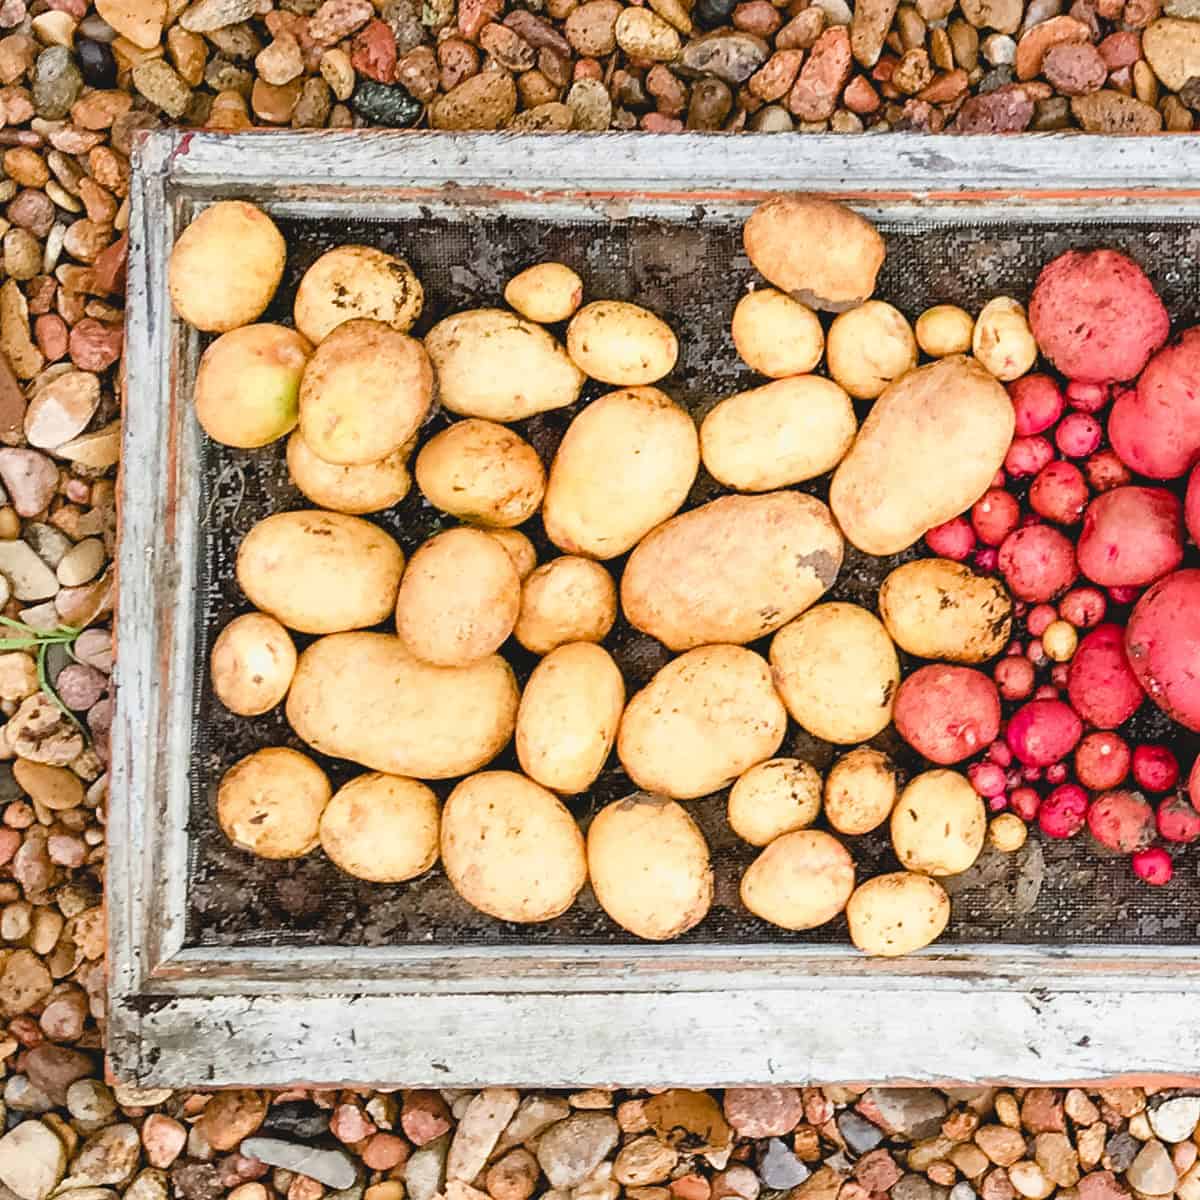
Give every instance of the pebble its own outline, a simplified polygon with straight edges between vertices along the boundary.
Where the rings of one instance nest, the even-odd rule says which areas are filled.
[[[24,1059],[24,1067],[29,1079],[57,1105],[66,1105],[68,1088],[77,1081],[85,1078],[94,1071],[95,1065],[92,1059],[86,1054],[68,1047],[59,1046],[49,1042],[43,1042],[28,1051]]]
[[[62,1180],[66,1166],[66,1153],[61,1140],[47,1125],[35,1120],[27,1120],[18,1124],[0,1139],[0,1183],[22,1200],[46,1200]]]
[[[26,542],[18,540],[0,541],[0,571],[6,578],[11,586],[13,597],[23,601],[37,601],[47,599],[55,595],[60,587],[54,573]]]
[[[259,1129],[263,1122],[267,1109],[267,1101],[263,1093],[253,1090],[241,1089],[219,1092],[205,1106],[200,1122],[207,1142],[214,1150],[223,1151],[232,1149]]]
[[[517,1145],[532,1143],[546,1129],[569,1116],[571,1112],[570,1104],[561,1097],[534,1094],[525,1097],[503,1133],[497,1145],[497,1153]],[[639,1130],[648,1129],[648,1124],[642,1123]]]
[[[24,421],[25,434],[30,444],[41,449],[53,450],[74,438],[84,430],[99,405],[101,393],[99,378],[92,372],[73,370],[64,373],[35,392],[29,404]]]
[[[1144,1144],[1125,1172],[1126,1181],[1137,1191],[1150,1196],[1166,1196],[1173,1192],[1178,1181],[1176,1170],[1164,1145],[1155,1138]]]
[[[62,1190],[89,1187],[118,1186],[127,1183],[133,1176],[139,1164],[141,1147],[137,1129],[128,1124],[118,1124],[107,1128],[89,1138],[72,1162],[70,1175],[63,1181]]]
[[[447,93],[439,96],[429,107],[428,112],[431,128],[464,131],[469,130],[487,131],[501,128],[511,119],[516,110],[517,94],[514,81],[509,73],[498,71],[487,71],[466,80]]]
[[[541,1171],[535,1157],[523,1146],[510,1151],[493,1164],[486,1173],[485,1186],[488,1194],[495,1200],[528,1200],[536,1188]],[[613,1164],[613,1175],[620,1183],[622,1175],[629,1175],[628,1171],[623,1169],[619,1155],[617,1162]],[[632,1165],[640,1158],[646,1157],[635,1152],[628,1161]]]
[[[451,1129],[450,1114],[445,1102],[435,1091],[412,1090],[405,1094],[400,1116],[401,1128],[408,1139],[415,1145],[420,1147],[441,1137]],[[273,1107],[268,1114],[267,1127],[274,1128],[274,1117],[278,1110],[290,1106],[282,1105]],[[287,1131],[303,1137],[311,1137],[317,1134],[294,1129]],[[327,1128],[328,1118],[321,1114]],[[523,1103],[522,1107],[534,1098],[530,1097]]]
[[[351,99],[351,106],[364,118],[375,123],[397,128],[407,128],[419,121],[424,112],[424,106],[405,88],[399,85],[389,86],[370,80],[363,80],[358,85]]]
[[[1148,1117],[1151,1128],[1156,1136],[1166,1142],[1173,1143],[1185,1142],[1192,1137],[1200,1120],[1200,1096],[1181,1096],[1170,1099],[1148,1110]]]
[[[804,1182],[811,1173],[808,1167],[778,1138],[771,1138],[767,1144],[766,1150],[759,1161],[758,1172],[763,1184],[769,1188],[781,1190],[790,1189]]]
[[[861,1114],[889,1134],[912,1140],[936,1135],[947,1110],[947,1103],[943,1096],[934,1090],[925,1088],[870,1088],[859,1101],[858,1108]]]
[[[686,74],[713,76],[731,86],[737,86],[747,81],[770,57],[770,46],[761,37],[742,31],[717,30],[693,39],[684,47],[679,57],[678,68]]]
[[[81,1077],[71,1083],[66,1092],[65,1101],[69,1112],[74,1119],[86,1125],[96,1125],[108,1121],[118,1109],[111,1090],[104,1083],[97,1079]],[[147,1120],[152,1122],[157,1114]]]
[[[1193,77],[1200,77],[1200,22],[1168,17],[1153,22],[1142,32],[1141,43],[1142,52],[1158,80],[1171,91],[1180,91]]]
[[[344,1151],[320,1149],[267,1137],[251,1137],[242,1143],[241,1153],[250,1158],[255,1158],[269,1166],[280,1167],[311,1178],[333,1189],[348,1189],[355,1183],[357,1175],[353,1162]]]
[[[58,471],[51,459],[37,451],[13,447],[0,448],[0,480],[18,514],[24,517],[36,516],[47,508],[57,489]]]
[[[512,1088],[488,1088],[472,1098],[460,1121],[451,1143],[446,1165],[447,1178],[471,1181],[480,1173],[496,1145],[503,1131],[517,1110],[521,1096]]]
[[[132,73],[132,82],[137,91],[151,104],[173,118],[178,119],[186,112],[191,99],[191,90],[179,74],[164,59],[151,59],[135,66]]]
[[[179,23],[184,30],[197,33],[207,33],[249,20],[261,11],[259,0],[198,0],[186,9],[179,18]]]
[[[450,1140],[448,1133],[427,1143],[412,1154],[406,1165],[404,1182],[410,1200],[431,1200],[441,1192],[445,1178],[445,1164]]]
[[[567,94],[566,103],[572,114],[574,129],[582,131],[602,131],[608,129],[612,119],[613,108],[611,98],[607,89],[600,80],[583,78],[576,81]]]
[[[1103,89],[1097,92],[1071,100],[1071,112],[1085,131],[1097,133],[1143,134],[1156,132],[1162,128],[1162,116],[1156,109],[1120,92],[1108,89]]]
[[[70,49],[64,46],[52,46],[40,52],[35,63],[31,89],[33,102],[38,116],[48,120],[59,120],[67,117],[83,86],[83,78],[75,62]]]
[[[635,1139],[621,1148],[613,1165],[613,1179],[623,1186],[646,1186],[661,1183],[667,1180],[678,1161],[678,1152],[651,1134]],[[726,1106],[729,1101],[729,1090],[725,1095]],[[489,1192],[495,1194],[489,1183]]]
[[[620,1131],[616,1119],[606,1113],[585,1111],[576,1113],[552,1126],[541,1136],[537,1148],[538,1161],[551,1186],[560,1189],[572,1188],[582,1183],[617,1144]]]
[[[617,20],[614,31],[617,44],[622,51],[634,58],[655,61],[670,61],[680,53],[681,40],[678,32],[654,12],[646,8],[628,7],[623,10]]]
[[[803,1102],[798,1089],[785,1087],[766,1087],[762,1088],[739,1088],[725,1089],[723,1100],[723,1109],[726,1119],[739,1136],[752,1138],[777,1137],[792,1131],[804,1116]]]
[[[847,1108],[837,1113],[836,1126],[850,1153],[855,1156],[864,1155],[882,1144],[885,1134],[881,1128],[852,1109]]]

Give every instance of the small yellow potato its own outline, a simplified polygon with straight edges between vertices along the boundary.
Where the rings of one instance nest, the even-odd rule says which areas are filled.
[[[517,718],[515,741],[518,759],[523,771],[541,785],[559,793],[574,794],[585,791],[601,773],[614,743],[625,700],[625,686],[620,670],[606,649],[587,641],[559,646],[544,657],[531,674],[523,692]]]
[[[446,876],[457,893],[476,909],[501,920],[525,923],[545,921],[560,915],[571,906],[588,877],[584,838],[571,814],[554,794],[523,776],[509,771],[490,771],[467,777],[453,789],[442,812],[441,853]]]
[[[562,645],[572,642],[600,642],[607,636],[615,621],[617,610],[617,588],[607,569],[592,560],[573,556],[561,556],[539,566],[524,581],[521,593],[519,612],[513,632],[519,643],[532,652],[543,655]]]
[[[232,712],[245,716],[260,715],[275,707],[285,696],[293,678],[297,660],[295,647],[286,629],[274,618],[263,613],[254,612],[241,615],[227,624],[215,640],[210,658],[210,670],[214,692],[223,705]]]
[[[915,336],[920,349],[928,356],[938,358],[970,352],[973,340],[974,320],[964,309],[952,304],[940,304],[927,309],[919,316],[915,325]]]
[[[440,814],[437,797],[429,787],[417,780],[374,772],[351,780],[335,793],[322,814],[319,831],[321,848],[335,865],[352,876],[375,883],[394,883],[416,878],[434,865],[438,855]]]
[[[821,808],[821,776],[812,765],[798,758],[772,758],[752,767],[738,778],[730,791],[727,813],[728,824],[739,837],[755,846],[765,846],[783,834],[808,827],[818,818]]]
[[[591,378],[620,387],[652,384],[670,373],[678,357],[678,342],[675,334],[663,320],[645,308],[625,301],[601,300],[586,305],[575,314],[566,330],[567,350],[573,362]]]
[[[302,435],[313,452],[326,462],[343,465],[361,465],[380,461],[400,449],[417,432],[429,411],[433,394],[433,370],[421,343],[380,322],[367,319],[355,319],[341,324],[317,347],[303,375],[299,399],[299,421]]]
[[[893,847],[900,862],[907,869],[935,876],[956,875],[968,869],[982,850],[987,828],[987,817],[984,803],[965,776],[953,770],[937,769],[918,774],[905,788],[892,814],[890,827]]]
[[[262,210],[244,200],[218,201],[202,211],[186,228],[173,246],[168,265],[168,287],[175,313],[200,331],[222,333],[254,321],[266,310],[282,278],[287,246],[277,226]]]
[[[1009,382],[1027,373],[1035,363],[1038,355],[1038,347],[1028,321],[1025,308],[1012,297],[997,297],[987,303],[982,310],[974,326],[972,345],[975,358],[1000,381]]]
[[[501,545],[509,555],[517,572],[519,580],[523,583],[537,566],[536,550],[528,536],[516,529],[494,528],[484,528],[484,532]]]
[[[358,465],[339,465],[326,462],[313,453],[297,429],[289,437],[287,447],[287,465],[291,480],[310,501],[323,508],[351,515],[360,515],[384,510],[396,504],[406,496],[411,486],[411,478],[407,465],[408,456],[404,447],[374,463]]]
[[[1078,643],[1078,633],[1068,621],[1056,620],[1045,629],[1042,636],[1043,649],[1049,659],[1054,662],[1067,662],[1073,657]]]
[[[741,646],[709,645],[692,650],[667,663],[630,701],[625,710],[618,731],[617,754],[627,773],[640,789],[676,799],[695,799],[725,787],[751,767],[775,755],[786,732],[787,714],[773,686],[769,666],[761,656]]]
[[[395,612],[397,633],[411,653],[423,661],[442,667],[464,667],[487,657],[496,651],[513,631],[521,601],[521,584],[510,554],[482,530],[463,527],[448,530],[429,539],[413,554],[399,586]]]
[[[859,399],[875,399],[890,384],[914,368],[918,360],[917,342],[908,321],[898,309],[884,301],[871,300],[836,317],[829,330],[827,345],[827,366],[834,380],[852,396]]]
[[[596,815],[589,828],[587,838],[588,869],[593,890],[602,908],[619,926],[645,940],[662,941],[680,936],[705,918],[713,900],[713,876],[708,846],[700,829],[680,804],[663,798],[639,793],[610,803]]]
[[[732,320],[732,337],[739,356],[756,372],[776,379],[809,373],[819,364],[825,347],[825,336],[820,320],[812,309],[775,288],[762,288],[744,295],[736,306]]]
[[[750,912],[774,925],[791,930],[806,930],[825,924],[843,911],[854,889],[855,878],[852,857],[835,837],[823,831],[804,829],[784,834],[771,842],[746,871],[740,885],[740,900]]]
[[[809,733],[838,745],[867,741],[890,723],[894,697],[900,681],[900,666],[896,650],[882,623],[867,610],[851,603],[837,602],[815,606],[778,631],[771,644],[769,654],[775,683],[792,717]]]
[[[522,524],[538,511],[545,489],[545,472],[537,452],[527,441],[505,426],[486,420],[471,418],[455,422],[429,440],[418,453],[413,470],[420,491],[436,507],[463,520],[483,526],[512,527]]]
[[[322,254],[305,273],[297,288],[294,305],[295,326],[313,343],[319,343],[338,326],[352,319],[366,318],[379,321],[402,333],[407,333],[421,313],[424,301],[422,285],[408,263],[398,257],[372,247],[357,245],[342,245]]]
[[[851,940],[856,947],[865,953],[885,957],[897,957],[912,953],[935,941],[945,929],[950,917],[950,901],[943,887],[935,880],[924,875],[902,871],[874,877],[861,884],[851,896],[846,909]]]
[[[828,772],[825,783],[824,810],[830,825],[838,832],[853,836],[869,833],[888,821],[895,805],[897,793],[896,770],[887,754],[863,745],[851,751],[835,762]]]
[[[529,320],[544,324],[568,320],[578,309],[583,297],[583,283],[577,273],[566,265],[556,262],[543,262],[529,267],[512,278],[506,286],[504,294],[505,301],[522,316]]]
[[[217,815],[222,830],[234,845],[263,858],[280,860],[303,857],[319,844],[319,822],[331,795],[331,787],[325,774],[318,765],[305,755],[287,748],[267,748],[255,752],[242,759],[225,773],[218,788]]]
[[[773,490],[820,476],[835,467],[852,445],[858,425],[851,399],[838,384],[817,375],[798,375],[730,396],[716,405],[705,417],[700,430],[701,454],[705,466],[717,481],[738,491],[757,492]]]

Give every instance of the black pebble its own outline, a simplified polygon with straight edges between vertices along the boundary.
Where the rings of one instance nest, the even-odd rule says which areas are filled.
[[[410,127],[418,121],[423,112],[423,105],[410,95],[409,91],[398,85],[390,86],[366,79],[359,83],[351,99],[351,106],[361,116],[376,123],[398,128]]]
[[[328,1131],[330,1121],[329,1114],[304,1101],[289,1101],[270,1107],[262,1127],[262,1133],[290,1135],[305,1140],[319,1138]]]
[[[103,43],[81,38],[76,44],[76,50],[83,79],[87,86],[98,89],[114,89],[117,85],[117,67],[114,55],[109,46]]]
[[[712,29],[729,24],[736,4],[738,0],[697,0],[691,14],[696,23],[703,28]]]

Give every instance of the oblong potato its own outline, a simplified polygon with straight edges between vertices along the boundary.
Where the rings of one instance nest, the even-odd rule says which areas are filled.
[[[1000,296],[990,300],[981,311],[975,323],[972,338],[972,350],[977,360],[999,380],[1009,382],[1027,373],[1035,363],[1038,355],[1038,346],[1029,324],[1025,307],[1011,297]]]
[[[567,554],[551,560],[532,571],[523,583],[518,617],[513,630],[514,635],[525,648],[538,654],[547,654],[558,646],[573,642],[600,642],[607,636],[615,621],[617,610],[617,588],[609,572],[596,561]]]
[[[318,844],[320,818],[331,796],[330,782],[319,766],[305,755],[288,748],[274,747],[259,750],[243,758],[225,773],[218,787],[217,816],[222,830],[233,844],[262,858],[279,860],[297,858],[309,853]]]
[[[297,288],[294,304],[294,325],[314,344],[321,341],[338,326],[352,319],[367,318],[382,322],[401,333],[407,333],[420,315],[424,302],[423,287],[407,261],[373,247],[347,244],[335,248],[321,255],[305,273]]]
[[[610,803],[596,815],[589,828],[587,838],[588,869],[593,890],[602,908],[618,925],[641,938],[660,942],[680,935],[701,922],[710,909],[713,896],[713,875],[708,846],[698,826],[680,804],[655,796],[636,794]]]
[[[621,581],[621,603],[629,623],[676,651],[712,643],[746,643],[775,631],[817,601],[835,580],[842,564],[843,540],[826,506],[815,498],[792,490],[749,496],[726,496],[669,519],[646,536],[629,557]]]
[[[895,957],[910,954],[936,940],[944,930],[950,918],[950,901],[944,889],[937,881],[924,875],[903,871],[874,877],[861,884],[851,896],[846,909],[851,940],[858,949],[866,953],[886,957]]]
[[[1014,429],[1014,410],[1005,388],[973,359],[955,355],[918,368],[885,389],[862,424],[853,446],[834,472],[829,503],[846,538],[865,553],[883,556],[906,550],[931,528],[970,508],[990,486],[1009,449]]]
[[[514,276],[505,287],[504,297],[506,302],[522,316],[538,323],[553,323],[569,319],[579,307],[583,294],[583,284],[578,274],[564,263],[544,262],[532,266]]]
[[[685,500],[700,466],[699,439],[692,418],[664,393],[653,387],[636,387],[608,393],[589,404],[571,422],[552,462],[542,512],[546,533],[555,544],[567,552],[605,560],[630,550],[645,534],[676,512]]]
[[[825,348],[825,335],[820,321],[812,309],[775,288],[760,288],[742,297],[735,308],[732,320],[731,333],[738,355],[755,371],[775,379],[811,372],[820,361]]]
[[[1013,601],[1000,578],[978,575],[965,565],[946,559],[920,559],[897,567],[886,577],[879,591],[879,614],[892,639],[906,652],[925,658],[961,663],[978,663],[1000,654],[1008,643],[1012,627]]]
[[[275,707],[285,696],[294,674],[297,658],[295,647],[287,631],[281,623],[264,613],[253,612],[236,617],[223,628],[214,643],[210,657],[210,669],[214,693],[224,706],[236,714],[249,716],[262,714]]]
[[[531,674],[523,692],[517,716],[515,742],[518,759],[524,772],[543,786],[560,793],[573,794],[586,790],[601,772],[614,743],[625,701],[625,686],[620,670],[606,649],[587,641],[559,646],[544,657]]]
[[[816,477],[836,466],[853,442],[858,425],[851,400],[840,385],[817,375],[798,375],[730,396],[715,406],[704,418],[700,432],[701,451],[705,468],[720,482],[739,491],[759,492],[777,489]]]
[[[576,401],[586,378],[557,340],[539,325],[500,309],[477,309],[453,315],[437,323],[425,337],[425,347],[436,368],[440,402],[449,412],[501,422],[521,420],[545,411],[568,406]]]
[[[896,769],[886,754],[865,745],[851,751],[836,761],[829,770],[825,781],[824,810],[830,825],[839,832],[848,835],[860,835],[873,831],[889,819],[895,805],[897,793]]]
[[[798,758],[771,758],[752,767],[737,779],[730,791],[727,812],[728,823],[737,835],[753,845],[764,846],[783,834],[810,826],[820,814],[822,785],[820,774],[812,765]]]
[[[915,367],[918,360],[918,349],[913,331],[904,315],[892,305],[883,301],[869,300],[863,304],[839,315],[830,326],[826,348],[827,366],[835,381],[852,396],[859,399],[874,399],[890,384]]]
[[[452,778],[473,772],[494,758],[508,743],[515,726],[519,692],[510,666],[496,654],[463,668],[442,668],[423,663],[409,653],[397,636],[362,632],[333,635],[317,640],[301,654],[286,706],[287,719],[296,733],[317,752],[354,761],[372,770],[424,779]]]
[[[969,869],[982,850],[986,836],[987,818],[983,800],[964,776],[953,770],[937,769],[922,773],[908,783],[892,813],[890,827],[893,847],[900,862],[907,869],[934,876],[955,875]]]
[[[854,889],[854,866],[850,855],[837,839],[824,831],[804,829],[784,834],[771,842],[744,873],[740,887],[740,898],[745,907],[757,916],[781,928],[799,930],[815,928],[833,919],[844,909]]]
[[[776,754],[788,724],[785,709],[773,686],[769,666],[761,656],[738,645],[710,645],[694,649],[669,662],[629,701],[620,724],[616,748],[623,767],[640,789],[677,799],[692,799],[712,793],[728,785],[750,767]]]
[[[651,384],[670,373],[678,357],[678,341],[670,326],[655,314],[637,304],[614,300],[600,300],[586,305],[571,319],[566,336],[567,350],[573,362],[591,378],[621,387]]]
[[[439,838],[439,803],[433,791],[419,780],[374,772],[351,780],[335,793],[322,814],[319,832],[322,849],[335,865],[352,876],[372,882],[393,883],[412,879],[428,870],[437,861]]]
[[[404,564],[403,552],[389,535],[366,520],[338,513],[301,510],[274,514],[257,523],[244,538],[237,552],[236,573],[239,585],[253,606],[273,616],[287,627],[304,633],[325,634],[372,626],[384,620],[393,610]]]
[[[441,853],[446,876],[457,893],[476,909],[502,920],[525,923],[549,920],[569,909],[588,877],[584,838],[572,815],[554,794],[515,772],[493,771],[470,776],[453,789],[442,812]]]
[[[402,500],[411,487],[407,445],[377,462],[358,465],[329,464],[317,456],[307,444],[298,430],[287,439],[287,465],[291,480],[308,499],[322,508],[353,515],[375,512],[388,508]]]

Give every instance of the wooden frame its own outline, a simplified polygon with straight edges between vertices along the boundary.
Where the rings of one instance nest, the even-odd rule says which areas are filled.
[[[224,195],[244,196],[281,212],[368,203],[378,210],[420,202],[587,207],[598,215],[706,201],[747,206],[772,191],[804,189],[852,198],[868,211],[906,205],[932,219],[965,205],[992,217],[1017,205],[1067,217],[1117,205],[1138,213],[1200,213],[1200,140],[1172,138],[1130,139],[1053,135],[1020,138],[571,135],[445,135],[390,132],[214,135],[175,131],[142,135],[136,149],[132,197],[127,404],[122,472],[117,715],[114,727],[108,877],[111,991],[108,1049],[114,1076],[141,1085],[280,1085],[301,1081],[453,1085],[756,1084],[863,1079],[1083,1080],[1132,1071],[1200,1075],[1200,963],[1191,949],[955,947],[896,961],[866,960],[842,948],[750,946],[470,949],[466,948],[192,950],[183,946],[187,852],[189,722],[194,672],[190,584],[197,529],[197,435],[184,406],[196,357],[196,340],[171,317],[164,276],[169,246],[194,207]]]

